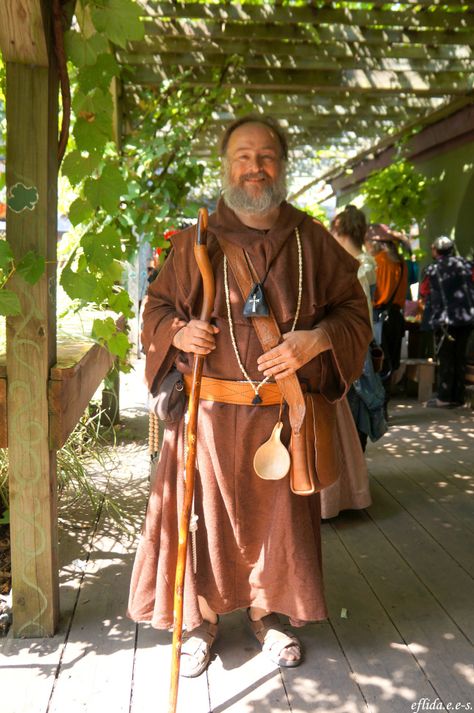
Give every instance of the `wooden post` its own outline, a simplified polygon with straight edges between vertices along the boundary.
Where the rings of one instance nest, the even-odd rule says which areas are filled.
[[[49,48],[49,66],[41,66],[13,61],[7,63],[7,153],[6,170],[7,192],[7,236],[17,260],[33,249],[48,260],[46,272],[35,286],[30,286],[14,274],[8,286],[18,294],[22,309],[21,315],[7,320],[7,349],[9,472],[13,606],[13,634],[17,637],[39,637],[53,635],[57,621],[59,593],[57,555],[56,472],[56,453],[49,448],[48,407],[48,374],[56,359],[56,276],[57,200],[58,87],[55,64]],[[31,9],[35,4],[35,0],[30,0],[27,4]],[[18,14],[17,20],[28,22]]]

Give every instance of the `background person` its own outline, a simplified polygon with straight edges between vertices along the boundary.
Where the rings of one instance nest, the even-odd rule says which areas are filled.
[[[321,517],[325,519],[337,516],[340,511],[348,509],[362,509],[371,505],[371,500],[367,467],[363,452],[365,451],[368,437],[375,441],[387,430],[383,413],[384,391],[380,378],[374,373],[370,353],[368,349],[362,375],[351,385],[346,399],[339,401],[337,405],[337,435],[341,455],[339,479],[321,492]],[[364,213],[352,205],[347,205],[344,210],[336,215],[331,224],[331,233],[338,243],[359,262],[358,277],[366,298],[369,317],[372,321],[372,295],[375,289],[376,275],[376,264],[374,258],[367,254],[363,248],[367,225]]]
[[[425,306],[423,324],[434,330],[436,346],[435,350],[438,362],[438,395],[426,403],[430,407],[450,407],[463,405],[465,401],[465,378],[468,342],[474,325],[474,304],[473,263],[464,258],[455,255],[455,243],[446,236],[440,236],[431,245],[434,262],[426,270],[425,275],[420,287],[420,296]]]
[[[385,391],[385,417],[388,418],[387,407],[390,398],[393,375],[400,365],[400,361],[402,340],[405,332],[405,324],[403,312],[408,286],[408,271],[406,263],[402,255],[398,253],[397,245],[400,241],[400,236],[383,224],[370,224],[367,230],[365,241],[367,250],[374,258],[377,266],[376,277],[376,285],[373,301],[374,330],[377,342],[381,345],[384,352],[384,362],[381,375]]]

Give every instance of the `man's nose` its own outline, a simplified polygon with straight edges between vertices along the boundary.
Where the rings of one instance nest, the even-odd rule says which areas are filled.
[[[258,155],[251,156],[249,160],[249,164],[248,164],[250,171],[253,171],[258,172],[262,170],[263,166],[263,161],[262,157],[257,154]]]

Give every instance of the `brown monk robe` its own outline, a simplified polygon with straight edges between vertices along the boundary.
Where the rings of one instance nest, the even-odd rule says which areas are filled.
[[[184,623],[189,630],[203,622],[196,595],[203,596],[212,610],[220,614],[251,606],[287,615],[295,626],[326,617],[321,560],[319,495],[305,497],[291,494],[288,477],[275,481],[261,480],[252,468],[255,451],[270,435],[278,418],[279,406],[247,406],[201,401],[199,411],[195,508],[198,517],[196,574],[192,570],[192,557],[188,555],[184,601]],[[266,275],[263,288],[283,334],[291,329],[298,298],[298,251],[295,228],[299,228],[302,246],[303,285],[301,310],[296,330],[308,330],[318,325],[327,334],[332,347],[297,370],[301,380],[332,402],[342,398],[351,383],[360,373],[371,334],[366,298],[357,278],[358,262],[342,249],[322,226],[284,201],[276,224],[267,232],[246,227],[221,199],[209,222],[208,248],[216,283],[216,299],[211,321],[220,329],[215,339],[216,348],[205,358],[204,375],[230,380],[243,380],[230,336],[223,277],[223,252],[219,245],[219,237],[245,248],[261,280]],[[151,622],[156,629],[173,627],[173,594],[178,538],[178,521],[183,493],[183,421],[167,428],[149,500],[144,529],[136,557],[131,584],[129,614],[134,620]],[[192,251],[193,228],[172,237],[173,249],[155,281],[150,286],[144,317],[143,343],[147,353],[146,372],[147,384],[152,392],[177,360],[178,351],[171,342],[184,323],[200,315],[201,281]],[[229,268],[229,285],[234,328],[239,354],[251,378],[260,382],[262,375],[256,365],[262,349],[250,320],[242,316],[243,302],[238,287]],[[282,441],[289,443],[288,409],[284,409]]]

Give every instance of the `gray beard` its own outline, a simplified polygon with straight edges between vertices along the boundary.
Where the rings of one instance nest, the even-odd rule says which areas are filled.
[[[224,162],[222,174],[222,196],[227,206],[236,213],[259,214],[263,214],[280,205],[281,202],[285,200],[287,193],[285,170],[283,168],[275,182],[270,185],[266,185],[258,196],[251,196],[242,185],[231,183],[229,170]]]

